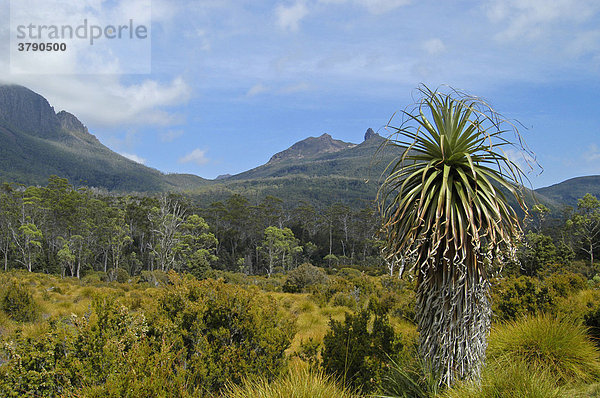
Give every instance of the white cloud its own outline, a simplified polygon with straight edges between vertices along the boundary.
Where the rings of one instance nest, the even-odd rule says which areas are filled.
[[[397,8],[410,4],[412,0],[318,0],[322,3],[329,4],[340,4],[353,3],[360,6],[364,7],[372,14],[378,15],[386,13],[391,11]]]
[[[521,171],[527,174],[536,173],[540,173],[542,170],[536,159],[533,154],[516,147],[506,148],[503,151],[505,156],[512,162],[518,166]]]
[[[145,164],[146,163],[146,159],[142,158],[137,155],[128,153],[121,153],[119,154],[133,161],[141,164]]]
[[[247,91],[246,96],[247,97],[253,97],[260,94],[268,91],[270,89],[264,85],[260,83],[253,86]]]
[[[600,30],[591,30],[593,31],[583,32],[572,39],[567,45],[567,52],[572,56],[579,56],[584,54],[593,53],[599,54],[600,48]]]
[[[159,133],[159,137],[162,142],[172,142],[178,138],[184,135],[184,131],[182,130],[169,130],[165,132],[160,134]]]
[[[198,148],[184,156],[179,159],[179,163],[194,163],[198,165],[203,165],[209,162],[209,160],[206,156],[206,150],[202,150]]]
[[[277,23],[279,27],[285,30],[295,31],[298,30],[300,21],[307,16],[309,12],[308,8],[304,2],[298,2],[290,6],[278,5],[275,11],[277,19]]]
[[[446,47],[442,40],[438,38],[433,38],[424,42],[423,45],[424,50],[430,55],[437,55],[445,51]]]
[[[127,84],[124,77],[116,73],[120,70],[118,59],[102,64],[103,68],[115,72],[115,74],[88,75],[67,74],[76,71],[77,60],[69,51],[64,54],[55,54],[54,58],[46,57],[44,62],[49,63],[60,74],[46,75],[33,73],[25,74],[10,74],[9,57],[0,57],[0,74],[3,82],[23,85],[44,96],[57,111],[64,109],[75,115],[93,131],[94,127],[99,128],[119,126],[152,125],[164,126],[179,123],[182,117],[167,109],[187,102],[191,94],[191,89],[182,77],[176,76],[169,81],[160,81],[142,76],[134,79],[128,78]],[[83,0],[76,2],[60,2],[54,1],[43,3],[43,8],[36,10],[37,15],[48,15],[49,23],[60,17],[61,10],[65,9],[72,15],[82,14],[101,8],[106,0]],[[136,13],[150,3],[146,0],[120,1],[122,9],[116,12],[122,15]],[[9,42],[8,15],[2,15],[0,20],[5,28],[0,28],[0,53],[9,53]],[[153,0],[153,8],[160,10],[164,8],[164,0]],[[161,11],[153,20],[163,21],[168,17]]]
[[[176,124],[182,120],[178,115],[167,112],[164,108],[186,103],[191,94],[191,90],[185,81],[179,77],[166,84],[162,84],[154,80],[149,79],[136,84],[124,85],[118,76],[97,76],[93,79],[77,76],[65,76],[57,75],[50,79],[42,75],[5,75],[6,82],[24,85],[43,96],[58,110],[66,110],[78,117],[84,124],[105,127],[128,125],[157,125],[162,126]]]
[[[586,22],[600,11],[600,3],[596,0],[557,0],[553,1],[541,0],[492,0],[487,3],[487,16],[493,22],[505,26],[495,37],[501,41],[512,40],[535,39],[547,36],[554,31],[550,27],[567,21],[572,31],[573,26]]]
[[[211,49],[211,43],[208,37],[208,33],[203,29],[197,29],[195,33],[194,41],[197,42],[197,48],[203,51],[210,51]]]
[[[593,144],[589,145],[588,150],[584,153],[583,158],[589,163],[597,163],[600,159],[600,149],[597,144]]]
[[[354,0],[359,4],[367,8],[370,13],[377,14],[383,14],[393,10],[402,6],[410,4],[410,0]]]
[[[311,86],[307,83],[304,82],[292,85],[291,85],[284,87],[281,89],[281,93],[286,94],[291,94],[300,92],[304,92],[310,90]]]

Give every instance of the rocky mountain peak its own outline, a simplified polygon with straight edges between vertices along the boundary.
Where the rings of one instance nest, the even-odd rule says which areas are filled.
[[[24,87],[16,85],[0,85],[0,123],[22,132],[44,138],[55,138],[59,135],[60,127],[60,123],[53,109],[45,98],[38,94]]]
[[[379,137],[379,133],[378,135],[372,128],[368,128],[364,136],[364,141],[366,141],[370,140],[370,139],[375,137]]]
[[[318,137],[310,137],[296,143],[289,148],[272,156],[268,163],[273,163],[282,161],[296,159],[294,160],[312,158],[322,154],[333,153],[356,146],[355,144],[333,139],[330,134],[325,133]]]
[[[70,113],[63,110],[56,115],[58,119],[63,130],[78,138],[82,139],[89,142],[99,142],[95,136],[89,133],[88,129],[77,117]]]
[[[87,128],[72,114],[63,110],[57,114],[59,120],[62,128],[68,131],[74,132],[85,133],[89,133]]]

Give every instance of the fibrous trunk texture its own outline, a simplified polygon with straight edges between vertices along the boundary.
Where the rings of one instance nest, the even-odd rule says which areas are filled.
[[[484,362],[491,315],[491,305],[489,295],[489,282],[478,266],[461,266],[443,261],[443,265],[429,268],[420,274],[417,292],[416,313],[418,324],[420,354],[430,372],[437,377],[441,385],[452,386],[456,381],[465,379],[478,380]]]

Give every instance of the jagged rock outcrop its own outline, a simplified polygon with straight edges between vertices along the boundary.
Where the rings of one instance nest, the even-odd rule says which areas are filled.
[[[60,134],[60,122],[53,109],[45,98],[24,87],[15,85],[0,85],[0,124],[15,130],[43,138],[57,138]]]
[[[368,128],[366,132],[364,137],[364,141],[368,141],[369,140],[376,137],[380,137],[372,128]]]

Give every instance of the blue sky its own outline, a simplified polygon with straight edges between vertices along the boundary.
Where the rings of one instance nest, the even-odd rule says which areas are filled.
[[[507,117],[517,119],[523,124],[522,135],[544,169],[528,176],[535,188],[583,175],[600,174],[600,3],[596,0],[491,0],[477,1],[341,0],[239,1],[230,0],[152,0],[152,74],[66,74],[57,67],[57,74],[11,74],[7,56],[0,58],[0,80],[22,84],[45,96],[57,110],[66,109],[79,117],[100,140],[114,150],[162,171],[192,173],[209,179],[225,173],[234,174],[263,164],[275,153],[304,138],[329,133],[335,138],[358,143],[367,128],[381,129],[393,113],[409,105],[415,89],[421,82],[433,87],[444,83],[484,98]],[[9,19],[9,0],[0,0],[0,54],[8,55]],[[47,0],[49,13],[56,8],[55,1],[66,7],[84,4],[88,7],[102,7],[116,0]],[[126,12],[133,16],[145,0],[128,0]]]

